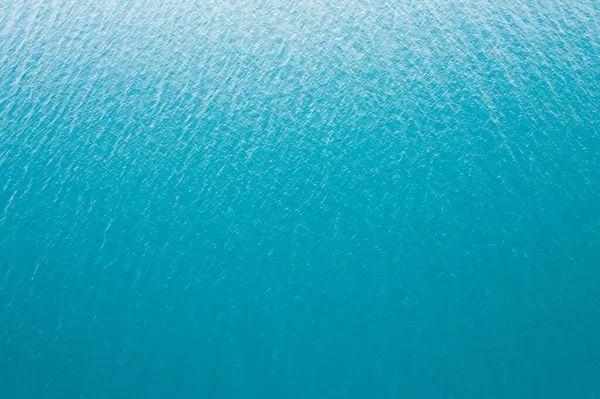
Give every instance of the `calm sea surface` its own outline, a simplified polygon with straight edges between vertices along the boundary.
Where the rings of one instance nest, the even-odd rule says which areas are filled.
[[[0,399],[330,399],[581,399],[600,398],[600,9],[599,0],[188,0],[0,0]]]

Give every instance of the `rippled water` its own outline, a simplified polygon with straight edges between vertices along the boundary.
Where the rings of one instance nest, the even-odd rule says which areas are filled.
[[[154,0],[84,1],[0,0],[0,398],[217,398],[600,398],[600,3],[596,0],[466,1],[298,0]]]

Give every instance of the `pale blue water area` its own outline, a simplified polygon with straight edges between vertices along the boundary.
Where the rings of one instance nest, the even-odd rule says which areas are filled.
[[[372,399],[600,398],[600,3],[596,0],[420,0],[242,0],[80,0],[0,0],[0,399],[332,398]]]

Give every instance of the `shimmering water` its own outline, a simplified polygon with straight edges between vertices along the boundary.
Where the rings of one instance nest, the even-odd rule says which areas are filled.
[[[600,398],[600,3],[596,0],[452,0],[288,0],[122,0],[116,1],[0,0],[0,399],[317,398]]]

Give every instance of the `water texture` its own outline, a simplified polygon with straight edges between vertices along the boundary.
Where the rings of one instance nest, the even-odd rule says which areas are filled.
[[[329,0],[106,0],[0,0],[0,399],[327,398],[491,398],[600,398],[600,3],[596,0]]]

